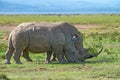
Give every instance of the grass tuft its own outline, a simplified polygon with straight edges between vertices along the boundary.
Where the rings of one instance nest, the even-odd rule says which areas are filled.
[[[8,77],[4,74],[0,74],[0,80],[11,80],[8,78],[6,78]]]

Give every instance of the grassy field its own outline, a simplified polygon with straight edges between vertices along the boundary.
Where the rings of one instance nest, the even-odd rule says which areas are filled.
[[[119,25],[120,23],[120,15],[116,15],[112,14],[114,15],[110,14],[112,15],[0,15],[0,24],[4,24],[9,23],[7,24],[15,23],[30,22],[34,22],[32,21],[39,22],[51,22],[64,21],[74,24],[99,24],[114,25]]]
[[[120,80],[120,33],[120,16],[118,15],[0,15],[0,26],[3,27],[5,27],[2,25],[7,25],[8,27],[15,24],[15,25],[20,23],[23,22],[30,22],[34,21],[35,22],[41,22],[45,21],[49,22],[64,21],[74,24],[93,25],[98,25],[100,26],[96,28],[89,28],[79,29],[80,32],[82,32],[84,40],[84,46],[87,48],[91,47],[90,53],[94,52],[98,50],[99,50],[99,46],[101,45],[105,48],[104,49],[101,54],[97,57],[90,59],[86,60],[85,63],[75,64],[58,64],[58,62],[54,62],[51,64],[46,64],[44,63],[45,59],[45,53],[43,54],[35,54],[31,53],[30,56],[33,60],[33,62],[26,62],[24,58],[22,57],[21,56],[21,61],[25,64],[21,65],[16,65],[12,57],[11,63],[12,61],[12,64],[11,65],[7,65],[3,63],[5,62],[4,55],[7,48],[7,40],[6,40],[2,37],[5,36],[11,32],[6,29],[7,30],[0,30],[0,80]]]

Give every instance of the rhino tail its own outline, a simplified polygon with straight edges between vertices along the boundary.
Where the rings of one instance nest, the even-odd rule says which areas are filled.
[[[12,42],[12,36],[11,33],[8,39],[8,48],[5,54],[6,61],[5,64],[10,64],[10,60],[13,53],[14,49]]]
[[[8,48],[10,49],[14,49],[12,42],[12,35],[10,33],[8,40]]]

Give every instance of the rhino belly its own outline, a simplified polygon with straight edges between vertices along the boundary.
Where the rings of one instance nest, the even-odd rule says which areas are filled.
[[[43,33],[45,34],[39,34],[31,35],[30,37],[29,46],[28,47],[29,51],[34,52],[40,53],[41,52],[46,52],[51,50],[50,45],[50,38],[49,34]]]
[[[30,45],[28,49],[30,52],[39,53],[51,51],[50,47],[48,46],[43,45],[42,47],[42,44],[38,45]]]

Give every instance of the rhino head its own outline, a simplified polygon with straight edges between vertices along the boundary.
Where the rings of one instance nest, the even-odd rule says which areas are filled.
[[[74,41],[74,45],[76,49],[78,52],[77,54],[76,52],[76,62],[86,61],[84,60],[91,58],[96,57],[102,52],[103,48],[103,45],[101,48],[98,52],[94,53],[90,54],[92,53],[89,53],[89,49],[87,49],[83,48],[83,40],[81,36],[82,35],[78,35],[76,33],[73,37]],[[77,36],[76,37],[76,35],[77,35]]]

